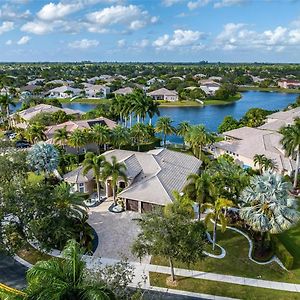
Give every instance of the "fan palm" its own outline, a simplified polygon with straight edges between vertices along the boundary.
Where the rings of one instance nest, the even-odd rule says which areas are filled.
[[[171,135],[171,134],[175,133],[175,129],[172,125],[173,120],[172,122],[171,118],[164,116],[158,119],[156,123],[155,131],[163,134],[163,144],[165,149],[166,147],[166,141],[167,135]]]
[[[227,221],[225,216],[225,212],[227,208],[232,207],[234,206],[233,202],[230,200],[223,198],[218,198],[215,202],[214,204],[208,203],[206,203],[202,205],[202,209],[203,211],[208,210],[208,212],[205,218],[205,223],[207,224],[212,220],[214,221],[213,236],[213,250],[215,250],[216,239],[217,229],[217,223],[220,222],[222,232],[226,231]]]
[[[266,172],[262,175],[253,177],[250,182],[250,186],[245,188],[240,197],[240,203],[241,207],[239,213],[241,218],[255,231],[261,234],[262,245],[266,233],[276,234],[281,232],[290,228],[298,222],[300,217],[297,208],[297,203],[295,199],[289,195],[290,184],[284,181],[280,175],[268,172]]]
[[[60,145],[64,148],[68,141],[69,135],[70,135],[68,131],[67,130],[66,126],[62,127],[64,128],[60,128],[56,130],[55,129],[54,136],[54,141],[55,143]]]
[[[259,170],[259,173],[262,174],[263,170],[263,166],[266,159],[266,156],[264,154],[260,155],[261,154],[256,154],[253,159],[254,163],[254,166],[258,166]]]
[[[76,299],[81,300],[100,300],[104,299],[111,300],[116,299],[114,293],[103,285],[101,284],[91,284],[86,282],[84,274],[85,270],[85,264],[82,258],[82,253],[79,247],[79,244],[72,240],[67,244],[62,253],[62,259],[53,258],[47,261],[38,261],[27,273],[27,279],[28,285],[24,299],[46,300],[58,300],[56,299],[72,300]]]
[[[107,161],[104,165],[103,172],[103,178],[106,180],[111,179],[111,181],[113,196],[114,203],[116,206],[116,194],[118,181],[120,178],[127,182],[126,167],[124,163],[119,163],[114,155],[113,157],[112,155],[111,162]]]
[[[98,147],[98,151],[100,155],[101,152],[101,146],[108,143],[109,141],[110,134],[110,130],[106,125],[100,124],[95,124],[92,128],[91,130],[92,140],[97,143]]]
[[[46,140],[46,136],[44,132],[46,127],[38,123],[34,123],[29,126],[26,131],[25,134],[26,139],[32,144],[37,142]]]
[[[97,188],[97,192],[98,200],[100,200],[100,182],[102,178],[102,170],[106,161],[105,157],[101,155],[95,155],[94,153],[88,152],[87,154],[86,152],[85,158],[83,162],[83,168],[84,166],[83,172],[84,176],[88,171],[92,170],[95,178]]]
[[[87,144],[87,136],[85,131],[79,129],[75,129],[71,134],[69,138],[68,142],[70,146],[76,148],[77,150],[77,155],[79,155],[80,146],[81,148]]]
[[[282,132],[283,137],[281,140],[281,142],[288,156],[295,157],[296,157],[296,165],[295,169],[293,187],[296,188],[297,184],[298,174],[300,166],[300,118],[296,119],[294,125],[289,126],[281,129],[281,134]]]

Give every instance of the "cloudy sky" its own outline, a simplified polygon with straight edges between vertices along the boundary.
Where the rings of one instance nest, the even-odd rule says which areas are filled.
[[[203,60],[229,62],[300,62],[300,0],[59,0],[0,0],[0,61],[80,61],[84,60],[101,61],[160,61],[195,62]]]

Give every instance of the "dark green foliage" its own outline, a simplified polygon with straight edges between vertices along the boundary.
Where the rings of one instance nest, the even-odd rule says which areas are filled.
[[[285,267],[289,270],[291,270],[293,267],[294,262],[294,258],[282,243],[276,236],[272,236],[272,240],[274,247],[275,251],[275,255],[279,258]]]
[[[220,133],[224,133],[222,132],[228,131],[239,128],[240,126],[240,122],[235,119],[231,116],[226,116],[223,120],[221,124],[218,127],[218,132]]]

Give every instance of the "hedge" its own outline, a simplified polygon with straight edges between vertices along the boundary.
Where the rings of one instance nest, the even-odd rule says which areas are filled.
[[[140,152],[147,152],[147,151],[155,149],[156,147],[160,147],[160,145],[161,139],[157,138],[154,138],[153,141],[150,142],[145,144],[141,144],[140,147]],[[120,148],[124,150],[137,151],[138,147],[137,145],[125,145]]]
[[[294,262],[294,258],[282,243],[276,236],[272,236],[272,239],[275,251],[276,256],[278,257],[286,268],[286,269],[291,270],[293,267]]]

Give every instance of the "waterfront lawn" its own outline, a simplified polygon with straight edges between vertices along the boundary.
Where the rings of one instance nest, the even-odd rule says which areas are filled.
[[[217,236],[217,243],[221,245],[226,251],[226,256],[222,259],[216,259],[207,257],[193,265],[189,267],[185,264],[179,262],[175,262],[175,267],[215,273],[252,278],[256,278],[268,280],[277,281],[300,283],[300,267],[296,265],[295,269],[290,272],[285,271],[274,262],[267,265],[259,265],[249,260],[248,256],[249,244],[246,238],[240,234],[228,229],[223,233],[218,229]],[[167,266],[169,265],[167,260],[161,257],[153,256],[151,260],[152,264]],[[205,251],[209,251],[206,247]]]
[[[233,96],[226,100],[222,100],[214,99],[213,98],[204,100],[204,105],[224,105],[229,104],[236,101],[241,99],[242,97],[243,96],[239,93],[238,93],[234,96]]]
[[[241,92],[248,91],[253,91],[268,92],[272,92],[287,93],[296,94],[300,94],[300,90],[298,89],[287,89],[276,87],[269,87],[265,88],[253,86],[248,86],[250,87],[239,87],[239,91]]]
[[[75,103],[92,104],[103,104],[110,103],[111,101],[111,99],[93,99],[81,98],[77,98],[72,101],[69,100],[71,99],[58,99],[60,103],[64,104],[65,103]]]
[[[300,299],[300,293],[281,291],[272,289],[260,288],[222,282],[218,282],[207,280],[191,278],[181,277],[177,277],[178,285],[170,288],[175,289],[182,290],[191,292],[209,294],[226,297],[231,297],[241,299],[254,299],[252,300],[261,299],[269,300],[278,299],[286,299],[293,300]],[[166,279],[169,275],[165,274],[150,272],[150,282],[151,286],[155,286],[160,287],[169,288],[166,284]]]
[[[186,107],[201,106],[203,105],[193,100],[183,100],[171,102],[170,100],[169,102],[162,100],[157,100],[157,103],[158,101],[160,107]]]

